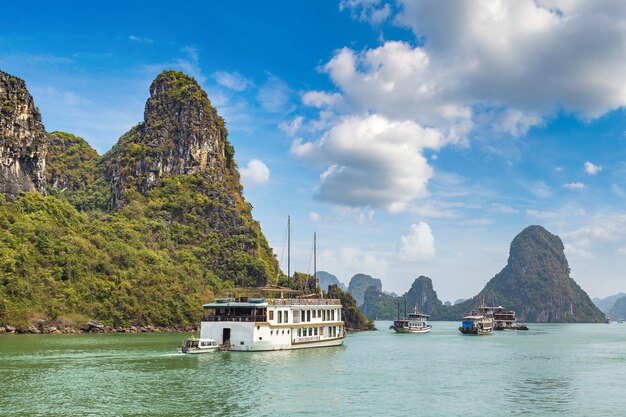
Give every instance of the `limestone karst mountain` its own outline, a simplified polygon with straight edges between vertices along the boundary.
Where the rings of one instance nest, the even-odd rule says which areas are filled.
[[[92,318],[116,325],[134,323],[164,325],[184,325],[198,322],[201,304],[226,287],[274,284],[281,274],[275,257],[243,196],[234,155],[224,123],[205,93],[194,79],[180,72],[164,71],[153,81],[145,110],[145,120],[122,136],[117,144],[102,157],[81,138],[62,132],[46,133],[38,112],[23,80],[0,72],[0,106],[2,113],[0,124],[0,324],[27,325],[37,319],[52,323],[79,324]]]
[[[488,304],[502,305],[516,311],[518,319],[533,322],[602,322],[605,316],[592,302],[590,298],[570,276],[570,269],[564,251],[564,246],[560,238],[552,234],[542,227],[536,225],[527,227],[513,239],[507,264],[497,275],[490,280],[482,291],[474,297],[462,303],[444,309],[444,318],[454,320],[468,312],[483,299]]]

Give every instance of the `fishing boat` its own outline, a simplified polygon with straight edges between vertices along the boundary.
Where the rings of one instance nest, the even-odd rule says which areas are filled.
[[[199,354],[213,352],[218,350],[219,346],[217,342],[213,339],[207,338],[196,338],[192,336],[183,341],[182,347],[178,348],[179,353],[186,354]]]
[[[313,294],[306,294],[305,291],[294,290],[287,287],[267,287],[250,289],[252,293],[262,293],[261,297],[242,296],[220,298],[203,306],[205,314],[201,321],[201,337],[216,340],[222,350],[243,351],[266,351],[338,346],[343,344],[346,335],[342,313],[342,305],[340,299],[324,298],[322,292],[314,285],[316,289]],[[316,234],[314,234],[314,280],[316,275]],[[290,273],[288,265],[288,278]]]
[[[494,323],[494,330],[528,330],[528,328],[525,324],[517,323],[515,311],[510,310],[506,310],[501,305],[496,307],[486,307],[492,311],[492,316]]]
[[[429,315],[418,312],[417,306],[416,306],[413,313],[409,314],[406,318],[402,319],[399,318],[395,320],[390,328],[399,333],[426,333],[432,331],[432,326],[428,322]]]
[[[459,330],[462,334],[477,335],[484,335],[491,334],[494,327],[492,316],[488,307],[483,303],[469,315],[462,318],[462,322]]]

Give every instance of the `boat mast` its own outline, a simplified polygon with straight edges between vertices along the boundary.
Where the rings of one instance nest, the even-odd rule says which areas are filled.
[[[290,217],[288,214],[288,288],[290,288]]]
[[[317,292],[317,288],[316,267],[316,232],[314,232],[314,252],[313,256],[314,260],[314,272],[313,276],[314,280],[314,284],[316,292]]]

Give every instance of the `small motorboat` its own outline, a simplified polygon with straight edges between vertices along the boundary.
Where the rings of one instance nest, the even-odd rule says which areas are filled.
[[[218,344],[215,340],[208,338],[196,338],[192,336],[183,341],[182,346],[178,348],[178,352],[182,354],[198,354],[212,352],[216,351],[220,348]]]

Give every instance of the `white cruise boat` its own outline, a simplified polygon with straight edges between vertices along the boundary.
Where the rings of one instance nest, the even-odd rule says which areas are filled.
[[[222,350],[243,351],[265,351],[337,346],[343,343],[345,336],[344,323],[342,319],[342,306],[339,299],[307,298],[254,298],[242,297],[217,299],[215,302],[203,305],[206,313],[201,322],[201,338],[216,340]]]
[[[404,319],[397,318],[399,319],[394,320],[393,325],[389,327],[398,333],[426,333],[432,331],[432,326],[428,322],[429,315],[418,312],[417,306],[416,305],[414,312],[410,314]]]

